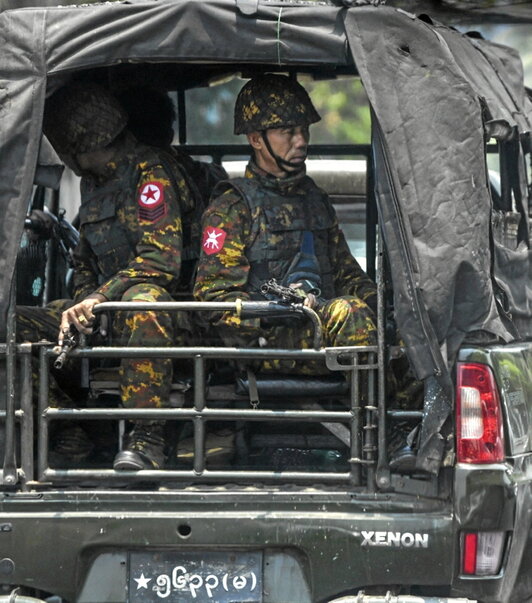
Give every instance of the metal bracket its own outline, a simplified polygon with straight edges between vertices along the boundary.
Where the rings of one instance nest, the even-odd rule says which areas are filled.
[[[257,14],[259,4],[259,0],[236,0],[236,5],[239,11],[243,14],[247,16],[252,16]]]
[[[356,347],[339,347],[337,348],[325,348],[325,360],[327,368],[332,371],[345,371],[355,369],[377,369],[378,365],[374,362],[363,364],[359,364],[359,352],[367,352],[376,353],[376,348],[369,348],[365,347],[360,349]]]

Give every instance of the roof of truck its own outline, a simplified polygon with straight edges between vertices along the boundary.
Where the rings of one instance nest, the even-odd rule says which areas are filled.
[[[413,13],[425,13],[447,24],[488,23],[532,23],[532,4],[519,0],[387,0],[386,5],[407,10]],[[64,6],[96,3],[96,0],[0,0],[0,11],[25,7],[51,7],[60,5]],[[275,0],[276,4],[285,3],[303,4],[303,0]],[[342,5],[342,1],[321,0],[321,4]],[[353,3],[347,1],[344,5],[349,6]],[[307,4],[311,4],[313,0],[307,0]],[[262,0],[263,4],[269,0]],[[270,4],[274,3],[270,0]]]

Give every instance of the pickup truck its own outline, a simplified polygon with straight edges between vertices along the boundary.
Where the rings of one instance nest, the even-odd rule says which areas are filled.
[[[532,265],[529,222],[532,104],[524,87],[520,59],[515,51],[393,7],[301,2],[159,0],[3,10],[0,14],[0,204],[3,217],[0,250],[0,602],[107,603],[171,601],[281,603],[521,603],[532,598]],[[79,405],[73,408],[53,408],[48,401],[49,375],[58,356],[54,341],[26,342],[16,339],[16,308],[19,303],[42,305],[69,294],[69,250],[77,231],[63,219],[58,197],[66,186],[59,162],[42,134],[43,110],[50,94],[73,77],[104,82],[113,89],[125,80],[159,84],[178,98],[179,149],[224,164],[234,176],[248,151],[243,145],[186,144],[187,92],[200,87],[212,92],[234,78],[273,71],[311,80],[361,80],[371,105],[372,143],[311,145],[309,172],[330,195],[351,245],[378,287],[378,344],[371,347],[328,348],[321,345],[319,324],[312,349],[229,348],[220,344],[164,348],[164,356],[188,361],[190,375],[175,383],[163,409],[129,410],[121,407],[113,361],[128,355],[161,356],[161,349],[127,347],[81,339],[68,355],[79,364]],[[111,462],[127,420],[158,417],[175,435],[172,455],[164,469],[116,473]],[[53,459],[48,448],[55,424],[81,421],[103,438],[110,455],[68,466]],[[242,368],[273,357],[324,363],[329,373],[300,377],[254,373],[254,384]],[[412,369],[421,394],[399,402],[389,388],[389,371]],[[183,310],[197,317],[213,310],[237,311],[236,304],[218,305],[182,299],[146,309]],[[52,239],[28,238],[31,211],[45,208],[55,219]],[[111,314],[125,305],[111,300],[96,307],[103,314]],[[267,301],[243,303],[240,312],[262,312]],[[500,168],[490,177],[488,155]]]

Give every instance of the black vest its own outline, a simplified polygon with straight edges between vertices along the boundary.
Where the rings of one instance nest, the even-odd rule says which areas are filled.
[[[95,268],[101,284],[126,267],[137,254],[136,249],[139,239],[137,216],[138,207],[136,195],[141,172],[138,162],[142,160],[143,169],[151,165],[162,165],[168,175],[177,194],[179,190],[174,179],[183,177],[175,158],[163,152],[142,146],[140,154],[137,147],[127,161],[121,163],[110,181],[102,186],[95,185],[91,179],[82,179],[81,190],[80,225],[95,257]],[[190,293],[192,289],[192,281],[199,253],[200,243],[200,218],[203,207],[197,205],[195,196],[191,191],[189,206],[181,207],[183,246],[181,260],[181,271],[179,291]]]
[[[250,264],[250,272],[248,280],[248,292],[255,298],[263,282],[272,278],[285,285],[291,283],[290,273],[298,263],[302,250],[302,244],[305,231],[312,233],[316,271],[323,297],[329,299],[335,297],[334,278],[329,256],[329,230],[336,222],[335,213],[326,193],[317,187],[309,177],[305,176],[298,185],[297,193],[288,192],[284,194],[272,187],[264,186],[258,178],[238,178],[220,183],[216,190],[216,196],[231,188],[236,190],[247,203],[252,216],[258,215],[252,224],[250,244],[246,249],[246,256]]]

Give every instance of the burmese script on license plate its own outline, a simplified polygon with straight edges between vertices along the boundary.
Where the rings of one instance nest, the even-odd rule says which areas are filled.
[[[180,603],[192,601],[202,602],[211,601],[218,603],[262,603],[262,551],[247,552],[235,551],[164,551],[136,552],[128,553],[128,603],[147,603],[165,600]]]

